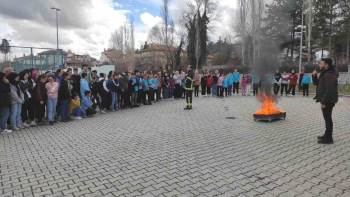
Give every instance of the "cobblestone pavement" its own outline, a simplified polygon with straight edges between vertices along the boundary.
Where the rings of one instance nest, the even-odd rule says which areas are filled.
[[[168,196],[339,196],[350,197],[350,99],[341,99],[335,110],[335,145],[317,145],[316,136],[322,134],[324,127],[319,107],[311,98],[285,98],[278,104],[287,111],[287,120],[270,123],[254,122],[252,114],[259,105],[255,98],[232,97],[227,99],[205,98],[194,99],[194,111],[183,111],[184,101],[164,101],[155,105],[142,107],[137,109],[111,113],[80,121],[35,128],[0,136],[0,196]],[[225,117],[236,117],[229,120]]]

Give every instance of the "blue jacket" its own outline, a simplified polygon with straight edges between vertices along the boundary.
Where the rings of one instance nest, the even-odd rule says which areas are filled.
[[[138,77],[134,76],[132,77],[131,78],[131,83],[133,88],[133,92],[138,92],[139,88],[139,83],[140,81]]]
[[[233,82],[235,82],[235,83],[240,81],[240,73],[238,72],[233,72],[232,76],[233,74]]]
[[[159,89],[158,88],[160,82],[159,79],[155,78],[154,81],[155,79],[155,89]]]
[[[229,76],[226,76],[223,81],[223,85],[222,83],[223,87],[224,88],[228,88],[230,80]]]
[[[85,93],[86,91],[90,91],[90,88],[87,80],[83,79],[81,79],[80,82],[80,93],[81,97],[85,97]]]
[[[260,76],[256,74],[255,75],[254,73],[253,78],[252,80],[253,84],[257,84],[260,83]]]
[[[234,81],[234,78],[232,73],[230,73],[229,75],[228,73],[227,79],[228,77],[228,82],[229,86],[232,86]]]
[[[149,80],[147,79],[143,79],[142,81],[143,91],[148,91],[149,89],[150,83],[149,85]]]
[[[89,108],[91,108],[93,104],[89,97],[85,96],[84,96],[81,101],[81,108],[84,112]]]
[[[150,80],[149,78],[149,83],[151,88],[153,89],[157,89],[157,80],[155,78],[151,78]]]
[[[302,84],[310,84],[311,82],[311,78],[309,74],[304,74],[302,80]]]
[[[113,83],[112,80],[107,80],[107,89],[108,87],[109,91],[113,91],[112,90]]]
[[[138,77],[139,82],[139,86],[138,91],[143,91],[143,87],[145,86],[143,86],[144,82],[144,79],[142,77]]]

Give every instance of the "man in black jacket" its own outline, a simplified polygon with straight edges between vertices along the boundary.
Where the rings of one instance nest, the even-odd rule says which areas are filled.
[[[71,92],[72,96],[75,92],[75,94],[80,94],[80,83],[81,77],[78,72],[78,70],[79,69],[75,68],[73,70],[73,76],[72,74],[71,79],[73,87],[73,88]],[[80,95],[81,97],[84,95]]]
[[[318,83],[316,94],[316,102],[320,102],[321,104],[322,111],[326,126],[326,130],[324,136],[318,136],[318,143],[323,144],[333,144],[333,136],[332,138],[333,129],[332,112],[335,105],[338,101],[338,79],[337,81],[338,76],[336,70],[332,64],[332,59],[328,58],[321,59],[320,66],[321,72]]]
[[[69,105],[70,101],[71,93],[69,89],[68,80],[69,80],[69,76],[67,72],[64,72],[62,76],[63,78],[60,84],[60,86],[58,92],[58,98],[60,101],[60,112],[61,120],[62,122],[66,122],[70,120],[69,111]]]

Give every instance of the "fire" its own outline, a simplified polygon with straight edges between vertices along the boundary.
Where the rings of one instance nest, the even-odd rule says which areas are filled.
[[[259,98],[261,100],[262,104],[261,108],[258,110],[257,110],[255,114],[258,115],[270,115],[284,113],[284,111],[278,108],[276,105],[275,99],[270,95],[264,93],[260,95]]]

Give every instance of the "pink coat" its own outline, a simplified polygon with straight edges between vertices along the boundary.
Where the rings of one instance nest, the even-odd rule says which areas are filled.
[[[225,76],[221,76],[218,78],[217,85],[218,86],[222,86],[223,85],[224,77]]]
[[[48,98],[58,98],[58,92],[59,84],[56,82],[51,82],[53,83],[47,82],[45,86],[46,86]]]
[[[241,80],[241,85],[243,86],[247,86],[248,84],[248,80],[247,76],[244,75]]]

